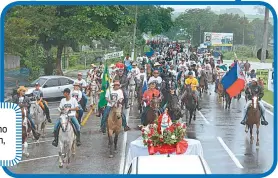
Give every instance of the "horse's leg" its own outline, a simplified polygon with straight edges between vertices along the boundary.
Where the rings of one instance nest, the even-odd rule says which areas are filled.
[[[196,118],[196,108],[194,111],[194,117],[193,119],[195,122]]]
[[[246,123],[245,130],[245,132],[248,133],[249,127]]]
[[[109,146],[110,151],[109,156],[109,158],[113,158],[113,143],[112,139],[113,131],[111,130],[108,131]]]
[[[250,143],[252,146],[253,142],[253,132],[252,134],[253,130],[253,125],[251,125],[249,126],[250,132]]]
[[[256,129],[257,137],[256,146],[259,146],[259,129],[260,125],[258,124],[256,124]]]
[[[193,112],[192,110],[189,110],[189,125],[191,125],[191,123]]]
[[[59,145],[60,149],[59,154],[59,168],[63,168],[63,145],[60,140],[59,138]]]
[[[116,131],[114,139],[114,153],[117,153],[117,145],[119,132],[117,131]]]

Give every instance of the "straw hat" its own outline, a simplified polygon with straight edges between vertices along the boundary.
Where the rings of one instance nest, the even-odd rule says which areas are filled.
[[[28,89],[23,86],[21,86],[17,89],[17,93],[20,93],[18,92],[22,91],[26,92]]]
[[[159,66],[161,65],[157,62],[155,62],[154,66]]]
[[[91,64],[91,67],[96,67],[96,65],[95,64]]]
[[[73,86],[79,86],[81,85],[77,82],[74,82]]]

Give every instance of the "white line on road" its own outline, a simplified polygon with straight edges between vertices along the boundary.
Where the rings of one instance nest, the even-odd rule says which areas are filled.
[[[218,140],[222,146],[226,151],[229,155],[230,157],[236,165],[237,167],[243,169],[244,168],[239,161],[228,147],[224,142],[222,138],[221,137],[217,137]]]
[[[124,136],[122,144],[122,151],[121,155],[120,164],[119,174],[124,174],[125,168],[125,161],[126,153],[127,137],[127,132],[124,132]],[[126,113],[126,120],[128,126],[129,115],[130,109],[128,109]]]
[[[50,142],[54,140],[52,139],[53,140],[49,140],[39,141],[39,143]],[[28,143],[28,145],[35,144],[38,142],[30,142],[32,143]]]
[[[20,161],[20,163],[33,161],[38,160],[49,158],[56,157],[60,156],[58,155],[51,155],[53,156],[40,157],[32,159],[28,159],[26,160]]]
[[[210,123],[200,111],[198,111],[198,112],[206,123],[206,124],[210,125]]]

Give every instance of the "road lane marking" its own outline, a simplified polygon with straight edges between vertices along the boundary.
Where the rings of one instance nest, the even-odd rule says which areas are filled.
[[[52,139],[50,140],[39,141],[39,143],[50,142],[54,140]],[[37,142],[30,142],[32,143],[28,143],[28,145],[35,144],[37,144]]]
[[[198,112],[206,123],[206,124],[210,125],[210,123],[200,111],[198,111]]]
[[[44,159],[56,157],[60,156],[58,155],[51,155],[53,156],[40,157],[32,159],[29,159],[21,161],[20,162],[19,164],[24,162],[28,162],[33,161]]]
[[[122,144],[122,151],[121,155],[120,164],[119,174],[124,174],[125,169],[126,153],[127,137],[127,132],[124,132],[124,136]],[[127,109],[126,118],[127,125],[128,125],[130,110],[131,109]]]
[[[221,137],[217,137],[218,140],[222,146],[226,151],[229,155],[230,157],[238,168],[242,169],[244,168],[239,161],[228,147],[225,143]]]

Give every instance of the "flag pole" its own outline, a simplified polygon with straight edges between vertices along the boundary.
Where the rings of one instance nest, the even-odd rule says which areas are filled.
[[[243,74],[246,84],[248,83],[248,82],[245,75],[244,74],[241,68],[240,67],[239,65],[240,70]],[[238,66],[239,64],[238,59],[236,53],[234,52],[235,59],[237,60]]]

